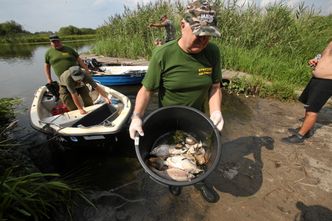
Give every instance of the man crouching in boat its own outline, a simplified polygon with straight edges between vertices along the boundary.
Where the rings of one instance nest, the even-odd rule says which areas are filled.
[[[60,82],[60,98],[70,111],[78,109],[82,115],[88,113],[84,110],[79,98],[79,96],[81,97],[85,107],[93,105],[93,101],[89,94],[89,89],[86,85],[87,83],[91,85],[93,89],[96,89],[104,99],[106,103],[112,103],[108,97],[106,92],[99,86],[94,81],[91,76],[87,74],[78,66],[71,66],[68,70],[63,72],[59,78]]]

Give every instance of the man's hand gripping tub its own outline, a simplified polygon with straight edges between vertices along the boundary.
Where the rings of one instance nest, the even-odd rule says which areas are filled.
[[[140,136],[144,136],[144,133],[142,127],[142,120],[139,115],[134,113],[132,117],[132,120],[129,128],[130,138],[134,140],[135,140],[135,136],[137,132],[139,135]]]

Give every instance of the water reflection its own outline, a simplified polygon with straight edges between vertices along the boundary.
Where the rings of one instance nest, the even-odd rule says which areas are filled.
[[[35,50],[40,46],[36,45],[27,45],[8,44],[4,45],[1,45],[0,48],[0,59],[8,60],[12,59],[14,60],[13,62],[20,59],[31,59]]]
[[[0,44],[0,60],[4,60],[12,62],[16,62],[22,60],[28,60],[32,59],[34,55],[36,50],[41,47],[47,47],[50,45],[48,44]],[[80,41],[78,42],[64,42],[64,44],[69,46],[79,52],[83,49],[87,49],[87,45],[90,50],[94,43],[93,41]]]

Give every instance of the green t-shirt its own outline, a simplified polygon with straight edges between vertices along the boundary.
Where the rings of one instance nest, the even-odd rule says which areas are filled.
[[[45,54],[45,63],[51,65],[55,73],[59,78],[61,74],[72,66],[78,65],[77,63],[77,59],[79,56],[77,52],[73,49],[69,47],[65,46],[64,46],[60,49],[50,48]]]
[[[190,106],[200,110],[204,112],[204,102],[209,98],[209,90],[213,84],[221,81],[221,61],[219,48],[214,43],[209,43],[205,49],[198,54],[187,54],[179,47],[177,41],[172,41],[155,49],[149,64],[148,70],[142,82],[143,85],[149,90],[154,90],[159,89],[159,106],[181,105]]]
[[[83,86],[88,83],[89,84],[90,84],[92,88],[96,88],[97,86],[97,85],[90,75],[89,75],[85,73],[85,77],[83,78],[82,82],[78,82],[74,81],[70,75],[70,74],[69,70],[65,71],[59,78],[61,87],[62,86],[65,86],[70,93],[76,93],[76,88],[79,88]]]

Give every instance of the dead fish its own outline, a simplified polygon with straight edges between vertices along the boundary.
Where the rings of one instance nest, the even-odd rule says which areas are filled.
[[[192,154],[195,154],[197,150],[198,146],[198,144],[197,143],[192,145],[186,144],[187,149],[188,147],[188,152]]]
[[[191,145],[198,143],[197,142],[197,141],[194,137],[190,136],[187,136],[185,139],[185,143]]]
[[[169,154],[169,145],[167,144],[163,144],[161,145],[160,145],[152,149],[153,150],[149,153],[152,155],[157,156],[168,156]]]
[[[161,157],[150,157],[147,161],[147,165],[153,168],[155,168],[159,170],[163,170],[167,169],[167,165],[165,165],[165,160]]]
[[[191,160],[190,160],[184,156],[180,155],[176,155],[174,156],[168,157],[165,162],[166,165],[170,168],[177,168],[186,171],[190,173],[196,174],[201,172],[204,170],[199,169],[196,164],[196,163]]]
[[[192,179],[196,177],[192,174],[186,171],[176,168],[169,168],[166,170],[160,171],[153,168],[151,168],[153,172],[154,172],[160,176],[167,179],[178,181],[182,181],[182,182],[186,181],[190,181]]]
[[[174,155],[185,153],[188,149],[186,147],[178,148],[174,145],[163,144],[151,149],[153,150],[149,153],[152,155],[161,157],[165,156]]]
[[[192,153],[187,152],[184,154],[182,154],[182,156],[188,159],[193,162],[197,161],[196,160],[194,156],[195,155],[190,154]]]
[[[195,154],[194,157],[198,165],[202,165],[206,163],[207,163],[205,156],[205,154]]]
[[[188,151],[188,148],[187,148],[183,146],[182,148],[170,147],[169,152],[170,155],[177,155],[182,154]]]

